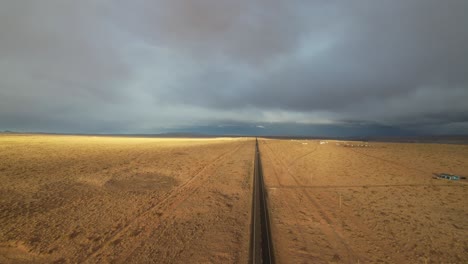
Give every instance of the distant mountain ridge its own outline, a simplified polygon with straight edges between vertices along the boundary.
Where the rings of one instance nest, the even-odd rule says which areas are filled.
[[[195,133],[185,132],[171,132],[151,134],[121,134],[101,133],[97,134],[89,133],[59,133],[37,132],[22,132],[6,130],[4,131],[0,131],[0,134],[32,135],[74,135],[78,136],[127,137],[158,138],[203,138],[226,137],[259,137],[277,139],[300,139],[304,140],[317,139],[343,140],[352,141],[390,142],[409,143],[429,143],[452,144],[468,144],[468,135],[438,135],[416,136],[361,136],[363,137],[355,136],[344,137],[310,136],[300,136],[280,135],[276,136],[266,135],[256,135],[216,134],[206,134],[194,132]]]

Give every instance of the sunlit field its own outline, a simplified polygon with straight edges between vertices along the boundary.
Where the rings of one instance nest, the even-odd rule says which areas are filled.
[[[468,259],[468,209],[467,202],[468,186],[466,180],[456,181],[433,179],[434,173],[444,172],[468,176],[468,145],[418,144],[355,142],[321,141],[263,140],[260,143],[265,181],[269,194],[275,252],[280,263],[462,263]]]
[[[1,135],[0,141],[0,263],[58,263],[77,262],[100,263],[104,262],[131,263],[210,263],[248,263],[250,245],[255,139],[251,138],[151,138],[39,135]],[[433,178],[443,172],[468,177],[468,145],[418,144],[298,140],[259,139],[260,156],[267,195],[275,257],[278,263],[461,263],[468,258],[468,234],[466,197],[468,185],[466,180],[453,181]]]
[[[161,263],[184,263],[188,257],[195,262],[247,262],[248,253],[250,214],[250,191],[254,144],[252,139],[170,139],[69,136],[0,135],[0,246],[0,263],[37,262],[84,262],[99,263],[113,261],[120,263],[154,261]]]

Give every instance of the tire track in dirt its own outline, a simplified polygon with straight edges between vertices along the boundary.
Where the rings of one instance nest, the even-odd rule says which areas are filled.
[[[375,159],[391,164],[391,165],[403,168],[410,170],[417,171],[421,173],[433,175],[436,174],[436,173],[423,170],[416,168],[410,167],[401,163],[394,161],[386,159],[376,156],[365,153],[349,148],[347,148],[351,151],[358,154]],[[464,181],[457,181],[456,183],[460,184],[461,185],[467,185],[468,183],[468,182]],[[420,186],[418,185],[413,185],[416,186]],[[395,185],[393,186],[397,186],[399,185]],[[420,185],[423,186],[425,185]]]
[[[274,166],[269,167],[273,170],[275,177],[276,181],[280,187],[284,186],[281,182],[279,177],[278,174],[278,173],[275,166]],[[271,158],[269,153],[268,155],[266,151],[265,155],[266,153],[268,157],[269,160],[274,160],[272,159]]]
[[[307,193],[304,191],[305,196],[307,197],[309,201],[313,203],[315,207],[317,207],[319,213],[321,214],[322,218],[326,220],[326,221],[329,225],[333,223],[331,221],[330,219],[323,211],[319,206],[317,202]],[[268,145],[266,143],[266,145],[277,161],[277,164],[281,165],[279,166],[287,167],[287,165],[280,159],[278,157]],[[286,171],[296,184],[296,186],[303,186],[293,174],[288,170]]]
[[[302,228],[297,219],[298,218],[293,218],[293,219],[295,226],[298,230],[297,234],[295,234],[299,236],[299,239],[303,246],[302,250],[303,250],[302,254],[303,254],[307,255],[311,247],[310,246],[307,239],[306,239],[304,235],[307,231]],[[273,164],[274,160],[274,159],[271,158],[271,153],[265,152],[265,154],[269,159],[272,163],[272,166],[270,167],[273,171],[279,185],[279,189],[281,189],[284,185],[281,184],[279,178],[277,168],[276,170],[277,165]],[[290,205],[292,204],[288,203],[285,203],[286,205],[287,211],[288,211],[290,215],[294,215],[296,212]]]
[[[293,165],[298,161],[303,158],[304,158],[309,155],[314,153],[314,151],[315,153],[318,147],[318,145],[316,145],[314,149],[296,158],[288,164],[288,167],[291,167]]]
[[[161,234],[156,241],[152,241],[153,244],[158,244],[164,236],[163,234],[170,230],[171,225],[174,222],[165,223],[164,221],[168,219],[172,215],[164,213],[157,221],[152,221],[151,225],[157,228],[155,229],[151,229],[146,232],[143,239],[139,235],[139,242],[135,243],[133,247],[123,253],[123,259],[122,263],[128,263],[133,255],[153,233],[155,233],[157,229],[162,228]],[[196,185],[192,184],[190,189],[183,190],[183,194],[178,196],[169,208],[166,209],[165,212],[172,211],[179,205],[185,201],[189,198],[210,178],[211,174],[207,174],[207,177],[202,179],[198,180]],[[213,169],[218,167],[216,165],[226,158],[234,154],[247,144],[246,142],[241,142],[238,146],[228,153],[216,159],[213,163],[206,167],[203,171],[204,172],[209,169]],[[187,244],[188,244],[196,238],[188,233],[186,236],[187,240],[185,242],[183,247],[185,248]],[[182,251],[174,256],[172,260],[175,260]],[[171,263],[175,261],[169,261],[166,263]]]
[[[320,186],[300,185],[294,186],[288,185],[290,186],[278,185],[279,186],[273,185],[272,185],[267,188],[272,188],[295,189],[328,189],[351,188],[375,188],[398,187],[432,187],[436,186],[451,187],[462,187],[464,186],[460,185],[453,183],[455,184],[394,184],[372,185],[324,185]],[[459,183],[464,183],[462,182],[456,182]]]
[[[302,228],[297,219],[298,218],[293,218],[293,221],[295,226],[297,230],[299,231],[295,234],[299,236],[299,240],[302,244],[304,246],[303,251],[308,252],[309,252],[310,247],[311,248],[308,242],[308,241],[303,234],[304,234],[308,231],[303,228]],[[287,214],[291,215],[295,215],[297,212],[297,210],[294,210],[290,205],[290,203],[283,203],[285,204],[284,207],[286,207],[286,211],[290,213]],[[283,225],[284,225],[282,222],[280,223]]]
[[[323,210],[319,204],[307,191],[303,189],[299,189],[304,196],[309,200],[311,204],[316,210],[312,211],[312,213],[316,213],[317,218],[320,219],[321,225],[321,229],[325,236],[331,241],[335,242],[334,246],[335,245],[340,252],[347,252],[347,262],[352,263],[356,263],[357,261],[356,255],[350,246],[344,239],[341,231],[338,225],[332,221],[328,214]],[[276,161],[280,166],[287,167],[281,159],[280,160],[268,144],[265,141],[264,144],[269,150],[272,154]],[[289,175],[297,185],[301,185],[295,176],[288,170],[286,170]]]
[[[358,154],[376,159],[393,165],[396,166],[408,169],[408,170],[412,170],[424,173],[431,174],[434,172],[430,172],[423,170],[419,169],[410,167],[395,161],[389,160],[376,156],[360,152],[350,148],[347,148],[351,151]]]
[[[178,239],[179,245],[177,250],[173,250],[168,253],[158,256],[158,263],[182,263],[180,257],[191,244],[210,227],[208,226],[195,224],[196,228],[191,230],[191,232],[185,232],[184,235],[183,240]],[[177,221],[168,217],[172,215],[169,215],[161,220],[160,223],[153,227],[148,235],[147,239],[152,238],[151,244],[155,245],[168,243],[175,238],[170,238],[175,234],[170,234],[174,231],[174,227],[177,226]],[[137,254],[142,252],[138,251],[143,247],[149,244],[140,243],[140,245],[135,247],[125,255],[125,259],[117,261],[120,263],[127,263]],[[245,150],[245,148],[251,148],[251,141],[250,141],[244,143],[228,156],[231,157],[241,150]],[[206,182],[211,180],[213,174],[209,174],[209,177],[203,179],[203,182],[199,181],[201,187],[206,185]],[[192,191],[196,194],[200,191],[200,187]],[[247,175],[251,175],[253,167],[252,165]],[[212,169],[216,169],[220,166],[212,167]],[[193,196],[191,196],[184,200],[184,201]],[[142,240],[139,242],[146,242]]]
[[[295,226],[298,230],[299,229],[297,233],[303,245],[304,245],[303,250],[306,254],[308,253],[310,248],[311,248],[308,242],[306,241],[308,241],[303,234],[306,234],[307,232],[308,231],[303,228],[302,228],[297,219],[298,218],[293,218],[294,220]],[[278,183],[280,183],[279,178],[278,172],[276,168],[281,166],[278,162],[277,157],[273,157],[274,153],[270,147],[268,146],[266,142],[263,142],[265,146],[267,146],[269,150],[269,152],[265,152],[270,159],[272,163],[271,167],[273,170]],[[290,205],[290,203],[286,203],[287,205],[287,210],[291,215],[295,215],[295,211]],[[280,184],[281,185],[277,188],[280,189],[287,186]]]
[[[161,200],[129,221],[125,226],[116,231],[113,235],[109,237],[100,245],[94,248],[90,254],[82,262],[92,262],[93,259],[99,257],[101,253],[114,244],[127,232],[131,229],[132,226],[140,224],[138,222],[146,216],[155,211],[159,218],[157,221],[152,223],[156,225],[161,221],[161,217],[165,215],[165,212],[174,208],[189,197],[195,190],[199,188],[200,184],[194,185],[199,176],[209,168],[220,162],[224,158],[235,152],[241,148],[244,142],[240,142],[232,149],[228,150],[197,170],[190,179],[174,189],[165,194]]]

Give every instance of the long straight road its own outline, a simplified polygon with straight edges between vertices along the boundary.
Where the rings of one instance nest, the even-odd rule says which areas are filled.
[[[268,195],[265,188],[262,168],[261,157],[258,145],[258,140],[256,140],[255,149],[254,173],[253,182],[252,212],[251,233],[250,263],[255,264],[270,264],[275,263],[274,251],[271,234],[268,200]]]

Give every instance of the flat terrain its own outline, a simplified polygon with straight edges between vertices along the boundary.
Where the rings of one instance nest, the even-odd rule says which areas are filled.
[[[251,139],[173,139],[24,135],[0,135],[0,263],[247,263],[249,254],[250,223],[254,150],[255,141]],[[275,254],[278,263],[468,263],[468,183],[433,179],[433,173],[444,172],[468,176],[468,145],[377,143],[338,142],[332,141],[321,145],[319,141],[272,140],[262,139],[259,144],[268,196]]]
[[[268,192],[273,241],[276,258],[279,263],[468,263],[468,183],[432,179],[433,173],[444,172],[468,176],[468,145],[372,143],[366,148],[364,143],[350,142],[347,147],[343,142],[331,141],[327,144],[321,144],[317,141],[261,140],[259,144],[265,180]]]
[[[250,213],[254,150],[254,139],[169,139],[62,136],[0,135],[0,263],[78,263],[82,262],[95,263],[111,262],[120,263],[143,263],[147,262],[168,263],[244,263],[248,260]]]

